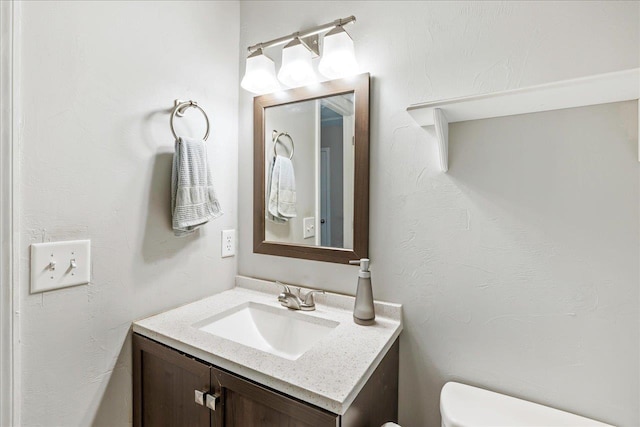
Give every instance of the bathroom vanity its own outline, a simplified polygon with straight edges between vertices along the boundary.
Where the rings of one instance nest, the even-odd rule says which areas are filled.
[[[352,321],[353,298],[334,294],[316,296],[317,310],[308,312],[294,311],[281,307],[277,300],[278,288],[274,283],[238,276],[235,289],[133,323],[133,358],[134,426],[172,425],[215,426],[377,426],[397,419],[398,399],[398,337],[402,329],[401,305],[376,302],[376,324],[371,326],[359,326]]]

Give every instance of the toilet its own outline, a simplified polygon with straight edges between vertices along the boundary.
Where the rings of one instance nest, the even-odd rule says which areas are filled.
[[[548,427],[614,427],[607,424],[570,413],[531,402],[475,387],[455,382],[448,382],[441,391],[440,406],[443,427]],[[398,427],[393,423],[387,423],[382,427]]]

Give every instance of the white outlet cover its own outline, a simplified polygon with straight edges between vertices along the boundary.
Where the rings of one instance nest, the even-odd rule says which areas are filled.
[[[303,238],[310,238],[315,236],[315,217],[307,217],[303,219]]]
[[[41,243],[31,244],[31,293],[41,292],[90,283],[90,240],[77,240],[75,241],[68,241]]]
[[[221,257],[229,257],[234,256],[236,251],[235,230],[231,228],[231,230],[222,230],[221,249]]]

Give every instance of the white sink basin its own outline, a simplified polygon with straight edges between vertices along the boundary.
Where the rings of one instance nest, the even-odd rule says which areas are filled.
[[[292,360],[296,360],[303,354],[330,333],[339,323],[334,321],[318,318],[289,310],[251,302],[247,302],[217,315],[192,325],[200,330],[259,350]]]

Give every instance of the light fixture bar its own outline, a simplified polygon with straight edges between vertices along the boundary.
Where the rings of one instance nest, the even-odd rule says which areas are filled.
[[[356,21],[356,17],[352,15],[351,16],[328,23],[314,27],[301,31],[295,32],[289,35],[270,40],[266,42],[259,43],[247,48],[250,53],[262,48],[263,49],[284,44],[296,38],[303,38],[308,37],[338,26],[342,26]]]

